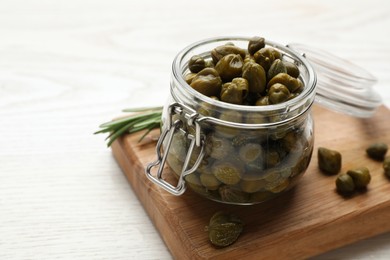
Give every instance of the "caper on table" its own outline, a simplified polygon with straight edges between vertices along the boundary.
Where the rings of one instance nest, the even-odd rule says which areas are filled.
[[[388,145],[384,143],[372,143],[366,150],[366,151],[369,157],[370,157],[373,159],[381,161],[385,159],[384,158],[386,154],[388,149]]]
[[[341,174],[337,177],[336,182],[336,187],[338,192],[345,194],[352,193],[355,189],[355,184],[351,176],[347,174]]]
[[[340,171],[341,167],[342,158],[341,154],[337,151],[328,149],[323,147],[319,147],[318,150],[318,160],[319,168],[324,172],[328,174],[336,174]]]
[[[371,179],[371,176],[369,170],[365,167],[360,167],[355,169],[349,170],[348,169],[347,174],[352,178],[355,185],[355,187],[359,189],[364,188],[368,185]]]
[[[206,229],[208,232],[209,239],[212,244],[216,246],[223,247],[228,246],[232,244],[236,241],[243,230],[244,225],[241,219],[236,216],[232,214],[228,214],[221,212],[217,212],[212,216]]]

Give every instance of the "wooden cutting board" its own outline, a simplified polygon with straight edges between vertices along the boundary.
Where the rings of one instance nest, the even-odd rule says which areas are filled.
[[[380,141],[390,145],[390,111],[382,106],[371,119],[360,119],[332,112],[316,105],[313,109],[315,124],[315,147],[311,163],[306,173],[295,188],[275,199],[265,203],[251,206],[237,206],[227,205],[207,200],[188,190],[181,196],[177,197],[168,193],[149,181],[144,172],[145,166],[156,158],[155,151],[155,143],[141,145],[137,142],[142,133],[124,136],[113,143],[112,148],[114,156],[127,177],[131,185],[173,256],[178,259],[300,259],[312,256],[385,232],[390,232],[390,180],[384,174],[381,162],[373,161],[365,155],[365,148],[373,142]],[[319,172],[317,158],[317,149],[319,145],[340,151],[343,157],[342,172],[358,166],[366,166],[371,170],[372,178],[367,191],[358,193],[348,198],[340,196],[335,190],[335,176],[326,176]],[[245,223],[244,231],[234,244],[225,248],[216,248],[209,243],[205,228],[211,216],[220,210],[237,214]]]

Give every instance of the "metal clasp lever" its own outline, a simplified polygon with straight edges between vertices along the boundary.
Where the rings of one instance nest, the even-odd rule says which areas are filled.
[[[156,148],[157,159],[153,162],[147,165],[145,172],[148,178],[153,182],[172,194],[178,196],[184,194],[186,187],[184,177],[194,172],[198,167],[204,156],[204,141],[200,132],[200,127],[197,118],[198,114],[193,110],[181,104],[173,103],[168,108],[168,114],[167,126],[163,131],[157,143]],[[186,132],[186,137],[190,140],[190,144],[179,178],[177,185],[175,186],[164,180],[163,175],[163,171],[172,142],[174,135],[177,131],[185,131],[182,127],[183,123],[180,119],[172,122],[172,116],[175,114],[182,114],[187,120],[187,125],[195,125],[195,136]],[[190,169],[186,169],[188,168],[193,151],[196,146],[201,148],[198,158]],[[158,166],[157,172],[155,176],[151,173],[152,169]],[[163,150],[163,144],[165,140],[167,141]]]

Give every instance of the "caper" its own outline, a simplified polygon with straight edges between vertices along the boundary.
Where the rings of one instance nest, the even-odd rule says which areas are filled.
[[[191,84],[191,83],[193,79],[196,75],[196,73],[189,73],[185,75],[185,80],[187,84]]]
[[[206,68],[197,73],[197,74],[192,80],[190,86],[199,92],[207,96],[216,96],[220,94],[220,92],[222,85],[222,81],[218,73],[215,69],[211,68]]]
[[[384,159],[383,163],[383,167],[385,175],[390,178],[390,156],[388,156]]]
[[[191,72],[196,73],[200,71],[206,67],[206,63],[203,57],[202,57],[198,55],[195,55],[191,57],[188,64],[188,67]]]
[[[270,104],[269,99],[269,97],[268,96],[264,96],[262,97],[257,100],[255,105],[258,106],[263,106],[268,105]]]
[[[367,153],[370,158],[380,161],[383,161],[388,149],[388,148],[387,144],[378,142],[380,143],[374,143],[369,146],[366,150]]]
[[[274,48],[270,48],[273,55],[275,59],[281,59],[282,58],[282,54],[277,50]]]
[[[268,70],[275,59],[273,52],[273,48],[270,48],[266,47],[268,48],[263,48],[258,51],[254,54],[254,57],[255,61],[263,67],[265,71],[269,71]]]
[[[355,185],[353,180],[351,176],[347,174],[341,174],[337,177],[336,182],[336,187],[337,191],[341,193],[346,194],[352,193],[355,189]]]
[[[278,152],[271,150],[267,152],[265,157],[266,161],[265,163],[266,163],[267,168],[271,168],[277,165],[280,161],[280,157],[278,153]]]
[[[244,203],[248,202],[249,198],[249,194],[246,193],[236,188],[226,185],[225,186],[221,186],[219,189],[219,191],[221,198],[222,201],[232,203]]]
[[[275,76],[280,73],[287,73],[287,70],[284,64],[280,59],[275,59],[267,73],[268,79],[272,79]]]
[[[218,180],[225,184],[229,185],[233,185],[238,183],[241,179],[241,176],[244,168],[236,163],[234,163],[227,161],[216,161],[213,165],[211,169],[212,172]]]
[[[296,78],[298,78],[300,74],[300,72],[298,68],[294,63],[286,61],[283,61],[284,66],[285,65],[287,71],[287,75],[288,74],[293,77]]]
[[[259,178],[258,174],[253,174],[249,175],[245,175],[244,179],[241,180],[240,185],[241,190],[247,193],[254,193],[263,189],[264,189],[267,182],[265,179]]]
[[[244,63],[244,67],[245,65],[245,64],[251,62],[255,63],[255,61],[253,57],[254,56],[252,56],[248,54],[247,54],[244,59],[243,61]]]
[[[222,79],[226,82],[227,81],[231,81],[233,78],[241,76],[243,64],[243,60],[240,55],[236,54],[229,54],[221,58],[215,66],[215,68],[219,74]]]
[[[323,147],[319,147],[318,150],[318,160],[319,168],[324,172],[328,174],[336,174],[340,171],[341,167],[342,158],[341,154],[337,151],[328,149]]]
[[[360,189],[361,188],[365,188],[369,183],[371,179],[371,176],[369,170],[365,167],[361,167],[351,170],[347,171],[347,174],[352,178],[356,188]]]
[[[268,88],[277,83],[280,83],[286,86],[291,93],[293,93],[300,89],[303,85],[299,80],[291,76],[286,73],[279,73],[271,79],[270,80],[267,85]]]
[[[259,50],[265,47],[265,40],[264,38],[255,36],[250,39],[248,45],[248,51],[251,56]]]
[[[242,78],[236,78],[231,82],[229,82],[222,85],[221,96],[221,100],[225,102],[236,104],[242,104],[244,99],[247,95],[248,91],[248,83],[246,79]]]
[[[215,48],[211,51],[211,56],[213,60],[213,61],[216,65],[220,59],[225,56],[229,54],[236,54],[240,55],[242,59],[244,59],[246,55],[246,51],[236,46],[232,45],[223,45]]]
[[[214,60],[206,60],[205,63],[205,67],[210,68],[214,68],[215,66],[214,62],[212,61]]]
[[[219,187],[221,183],[213,174],[205,173],[204,173],[200,175],[200,180],[201,184],[207,188],[209,190],[217,190]]]
[[[263,151],[261,145],[256,143],[250,143],[243,145],[239,150],[239,158],[245,163],[249,163],[254,161],[263,155]]]
[[[209,225],[205,228],[208,232],[209,239],[212,244],[219,247],[224,247],[228,246],[232,244],[237,240],[243,229],[244,224],[238,217],[232,214],[228,214],[221,212],[216,212],[209,221]]]
[[[217,136],[213,134],[208,134],[206,140],[205,146],[206,152],[206,154],[211,157],[219,160],[224,158],[228,156],[233,150],[233,148],[231,144],[226,138],[222,138]]]
[[[276,104],[281,103],[289,99],[290,92],[286,86],[282,84],[278,83],[274,83],[270,88],[268,94],[269,92],[269,102],[272,104]]]
[[[265,89],[266,85],[266,74],[263,68],[263,67],[256,63],[251,62],[247,62],[249,63],[246,63],[243,69],[242,76],[244,78],[248,81],[249,87],[249,91],[253,93],[263,93]]]

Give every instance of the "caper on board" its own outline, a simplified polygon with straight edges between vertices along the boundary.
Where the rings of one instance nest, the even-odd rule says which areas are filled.
[[[371,179],[371,176],[369,171],[368,168],[364,167],[360,167],[355,169],[349,170],[348,169],[347,174],[352,178],[356,188],[358,189],[365,188],[369,183]]]
[[[217,212],[212,216],[206,229],[208,232],[209,239],[212,244],[219,247],[224,247],[228,246],[232,244],[236,241],[243,230],[244,225],[241,219],[234,215],[221,212]]]
[[[336,185],[337,191],[343,194],[348,194],[352,193],[355,189],[355,184],[351,176],[347,174],[343,173],[338,176],[336,180]]]
[[[380,143],[374,143],[369,146],[366,150],[367,153],[370,158],[380,161],[383,161],[388,149],[388,145],[384,143]]]
[[[341,154],[337,151],[328,149],[323,147],[319,147],[321,148],[318,148],[318,160],[319,168],[324,172],[328,174],[336,174],[340,172],[341,166],[342,158]]]

